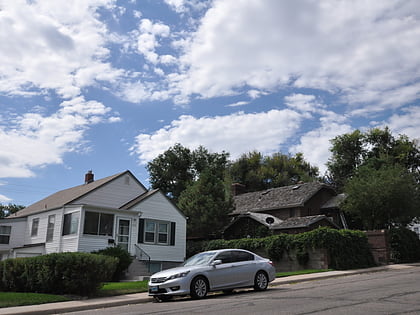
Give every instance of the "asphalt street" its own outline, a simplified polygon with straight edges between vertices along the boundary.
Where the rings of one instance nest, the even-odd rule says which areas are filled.
[[[296,276],[276,279],[266,292],[255,292],[251,290],[242,290],[231,295],[215,294],[203,300],[196,301],[186,298],[164,303],[153,303],[146,293],[133,294],[106,298],[27,306],[0,309],[0,314],[60,314],[65,313],[82,315],[83,314],[196,314],[273,314],[335,314],[339,313],[350,314],[420,314],[420,264],[392,265],[365,269],[346,271],[334,271],[316,274]]]

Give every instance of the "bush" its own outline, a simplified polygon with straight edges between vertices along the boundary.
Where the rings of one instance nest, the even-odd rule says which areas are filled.
[[[124,274],[124,273],[128,268],[132,262],[132,258],[127,250],[124,249],[118,246],[113,246],[115,247],[108,247],[104,249],[93,252],[95,254],[103,255],[118,258],[118,263],[115,271],[112,277],[113,281],[117,281],[121,279]]]
[[[420,241],[418,238],[416,233],[412,231],[405,228],[394,228],[389,231],[389,235],[391,252],[391,257],[394,262],[398,263],[415,262],[420,261]]]
[[[280,234],[271,236],[264,238],[254,239],[248,238],[232,240],[213,240],[206,242],[194,243],[191,247],[191,242],[187,242],[187,250],[191,255],[201,251],[225,248],[237,248],[246,249],[252,251],[264,250],[270,259],[279,260],[282,258],[284,253],[288,253],[292,250],[296,250],[296,259],[301,265],[305,265],[310,259],[308,249],[326,249],[330,258],[330,268],[340,270],[370,267],[375,265],[366,234],[360,231],[344,230],[339,230],[322,227],[315,230],[298,234]]]
[[[94,295],[100,287],[102,283],[110,280],[114,272],[118,262],[116,258],[109,257],[85,253],[54,253],[35,257],[8,259],[0,262],[1,277],[0,286],[2,291],[29,292],[60,294],[74,294],[84,296]]]

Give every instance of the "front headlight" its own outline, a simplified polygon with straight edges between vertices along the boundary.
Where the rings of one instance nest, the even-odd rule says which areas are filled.
[[[170,276],[165,280],[170,280],[178,278],[184,277],[191,271],[184,271],[186,272],[178,273]]]

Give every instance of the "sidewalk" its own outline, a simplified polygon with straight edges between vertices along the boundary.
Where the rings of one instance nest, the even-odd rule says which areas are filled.
[[[85,310],[133,304],[151,302],[152,298],[148,296],[148,293],[138,293],[136,294],[122,295],[110,297],[82,300],[35,305],[14,307],[4,308],[0,309],[0,315],[13,314],[17,314],[21,315],[28,314],[53,314],[78,311]],[[413,264],[401,264],[389,265],[377,267],[353,270],[339,271],[333,271],[310,274],[276,278],[269,286],[275,286],[322,279],[358,274],[375,272],[394,269],[403,269],[415,267],[419,267],[420,263],[415,263]]]

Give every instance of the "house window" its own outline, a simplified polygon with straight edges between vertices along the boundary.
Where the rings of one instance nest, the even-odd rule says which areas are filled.
[[[145,220],[144,233],[144,242],[146,243],[150,243],[162,245],[167,245],[169,244],[169,240],[170,222],[166,222],[149,220]]]
[[[155,242],[156,222],[151,221],[147,220],[145,224],[145,242],[150,243],[155,243]]]
[[[47,229],[46,242],[52,242],[53,240],[54,229],[55,223],[55,215],[50,215],[48,218],[48,224]]]
[[[88,211],[85,213],[84,228],[83,234],[111,236],[113,235],[114,215],[112,214],[108,214],[96,212],[90,212]]]
[[[0,244],[9,244],[11,231],[11,226],[6,226],[2,225],[1,227],[0,225]]]
[[[39,218],[35,218],[32,220],[31,237],[33,237],[37,236],[38,232],[39,220]]]
[[[76,234],[78,231],[79,217],[79,213],[77,212],[73,213],[65,214],[64,216],[63,229],[63,233],[61,234],[65,235]]]
[[[145,243],[161,245],[168,245],[175,246],[175,242],[176,222],[170,222],[154,220],[144,219],[139,219],[138,239],[138,243]]]

